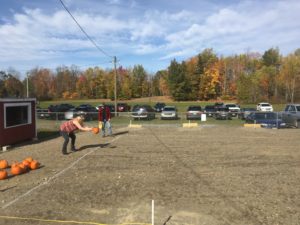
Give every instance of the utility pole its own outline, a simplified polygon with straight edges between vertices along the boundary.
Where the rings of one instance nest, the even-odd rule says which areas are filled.
[[[27,88],[27,95],[26,95],[28,99],[29,95],[29,83],[28,78],[29,80],[28,76],[28,72],[27,74],[27,86],[26,84]]]
[[[115,116],[117,116],[117,70],[116,66],[117,60],[116,56],[114,56],[113,59],[115,74],[114,89],[114,98],[115,112]]]

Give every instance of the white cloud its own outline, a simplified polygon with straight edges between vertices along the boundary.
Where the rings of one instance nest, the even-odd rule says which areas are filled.
[[[206,18],[205,22],[201,24],[193,24],[186,28],[170,34],[166,36],[167,43],[166,48],[175,51],[168,56],[189,54],[189,51],[178,51],[178,49],[186,49],[193,48],[200,49],[206,47],[211,47],[217,50],[227,49],[231,48],[231,52],[240,52],[249,47],[257,48],[261,51],[267,50],[269,47],[278,46],[282,49],[290,48],[289,43],[294,44],[294,42],[300,38],[300,23],[299,25],[300,16],[299,12],[300,8],[300,2],[294,1],[280,1],[278,2],[273,2],[269,8],[261,7],[257,7],[255,2],[240,5],[233,7],[224,8]]]
[[[110,5],[101,7],[104,1],[89,1],[89,5],[98,4],[91,10],[76,8],[75,1],[70,1],[73,15],[85,30],[101,48],[112,55],[130,56],[130,58],[151,55],[152,59],[163,60],[179,57],[184,57],[188,58],[200,52],[205,48],[212,48],[219,53],[226,54],[240,53],[249,48],[259,51],[264,51],[271,47],[278,46],[282,52],[286,52],[297,49],[300,37],[300,2],[293,0],[284,1],[274,0],[264,2],[252,1],[243,1],[239,4],[232,5],[228,4],[224,7],[206,9],[205,14],[201,8],[192,10],[182,8],[172,11],[167,8],[142,8],[140,1],[108,0]],[[62,64],[64,60],[69,62],[78,60],[84,57],[91,60],[99,60],[99,56],[106,58],[91,43],[85,36],[63,8],[58,7],[49,12],[36,8],[24,8],[22,12],[14,13],[13,21],[7,18],[1,19],[0,30],[1,41],[0,46],[0,67],[13,64],[22,61],[34,64],[41,61],[54,60]]]

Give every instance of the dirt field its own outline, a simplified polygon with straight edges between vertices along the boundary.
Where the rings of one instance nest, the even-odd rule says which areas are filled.
[[[63,157],[60,150],[63,139],[57,138],[39,143],[17,147],[13,150],[0,154],[0,158],[5,158],[10,162],[19,161],[28,156],[38,159],[44,167],[0,182],[0,224],[18,225],[59,224],[151,224],[151,200],[155,201],[155,225],[249,225],[270,224],[295,225],[300,223],[300,129],[285,129],[279,130],[221,126],[221,125],[195,128],[165,127],[144,127],[140,129],[121,128],[114,131],[116,136],[103,138],[89,133],[77,133],[77,146],[81,150]]]

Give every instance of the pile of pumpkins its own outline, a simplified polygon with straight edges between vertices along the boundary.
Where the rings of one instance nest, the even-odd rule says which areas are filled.
[[[1,160],[0,161],[0,180],[4,180],[4,179],[8,178],[8,174],[7,169],[8,171],[10,167],[10,173],[15,176],[16,175],[24,174],[30,170],[34,170],[39,168],[40,167],[40,163],[36,160],[35,161],[32,157],[28,157],[21,162],[15,162],[11,164],[11,167],[8,162],[8,161],[3,159]]]

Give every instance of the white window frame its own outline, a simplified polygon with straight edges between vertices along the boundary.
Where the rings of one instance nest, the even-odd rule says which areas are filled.
[[[4,128],[7,129],[5,128],[10,128],[17,127],[25,125],[32,124],[32,112],[31,108],[32,104],[29,102],[25,103],[4,103]],[[27,121],[29,122],[22,124],[20,124],[12,126],[7,126],[6,115],[6,108],[11,107],[17,107],[19,106],[27,106],[27,117],[28,115]]]

